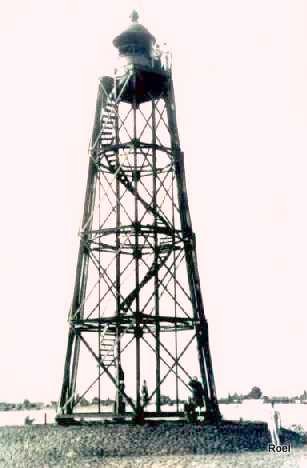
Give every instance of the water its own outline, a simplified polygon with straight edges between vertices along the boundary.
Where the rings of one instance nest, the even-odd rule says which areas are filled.
[[[307,433],[307,405],[303,404],[298,404],[294,403],[292,404],[275,404],[275,408],[280,414],[282,427],[286,428],[290,428],[295,425],[296,426],[302,426]],[[239,420],[241,418],[244,420],[257,421],[261,421],[262,414],[258,414],[249,407],[243,403],[244,404],[231,404],[227,405],[223,404],[219,405],[221,413],[225,419],[235,420]]]
[[[23,425],[26,417],[28,417],[34,420],[33,424],[44,424],[44,418],[46,413],[47,423],[55,423],[55,417],[56,413],[55,409],[49,408],[44,409],[38,410],[33,409],[29,410],[9,411],[0,411],[0,426],[16,426]]]
[[[4,411],[0,411],[0,426],[15,426],[24,425],[24,421],[27,416],[34,420],[33,424],[44,424],[44,419],[46,414],[47,422],[49,424],[55,422],[55,418],[56,412],[54,408],[45,408],[47,409],[36,410]],[[290,428],[294,425],[301,425],[307,433],[307,405],[301,404],[276,404],[275,407],[280,413],[282,426],[286,428]],[[244,420],[261,421],[261,415],[258,414],[249,407],[243,404],[220,404],[220,411],[225,419],[238,420],[241,418]],[[175,409],[173,407],[168,407],[166,406],[162,408],[166,411]],[[91,411],[91,408],[84,408],[83,411]],[[110,410],[110,407],[106,407],[106,411]]]

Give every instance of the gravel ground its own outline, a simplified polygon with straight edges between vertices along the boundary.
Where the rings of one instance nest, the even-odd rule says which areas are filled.
[[[0,428],[0,468],[27,468],[72,467],[76,468],[113,467],[127,468],[148,467],[154,468],[167,467],[243,467],[256,466],[268,468],[293,467],[307,467],[307,456],[305,457],[303,448],[295,447],[299,443],[289,431],[283,435],[291,442],[292,450],[290,454],[270,454],[266,450],[269,439],[265,424],[222,424],[218,426],[197,424],[170,423],[137,425],[125,424],[103,424],[63,427],[53,425],[43,426],[5,427]],[[301,465],[301,457],[306,463]]]
[[[231,454],[209,455],[172,456],[154,457],[128,457],[123,460],[112,458],[107,459],[104,463],[93,465],[88,465],[89,467],[124,468],[218,468],[307,468],[307,450],[299,449],[296,448],[291,454],[284,454],[280,455],[263,452],[258,453],[254,452]]]

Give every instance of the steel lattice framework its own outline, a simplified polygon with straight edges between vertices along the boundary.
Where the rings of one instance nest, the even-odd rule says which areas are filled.
[[[97,404],[91,416],[122,415],[139,417],[178,415],[180,399],[187,391],[193,365],[197,363],[204,388],[207,413],[215,418],[219,416],[208,338],[208,326],[205,316],[196,257],[195,240],[189,212],[183,158],[178,135],[171,69],[154,69],[131,63],[113,77],[103,77],[100,81],[96,105],[96,112],[90,147],[88,176],[73,299],[69,315],[69,332],[63,382],[57,417],[64,419],[80,414],[79,404],[86,395],[95,395]],[[174,390],[177,410],[162,412],[161,405],[163,388]],[[149,403],[154,403],[154,409],[144,408],[141,396],[141,385],[144,378],[150,383]],[[104,412],[102,401],[114,387],[116,399],[113,411]]]

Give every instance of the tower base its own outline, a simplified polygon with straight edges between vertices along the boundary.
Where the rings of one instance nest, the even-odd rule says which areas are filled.
[[[182,411],[178,411],[170,412],[172,411],[151,412],[146,411],[141,413],[138,415],[132,412],[127,412],[120,416],[119,416],[112,412],[77,412],[72,415],[66,414],[56,416],[56,423],[64,426],[80,424],[83,420],[88,421],[88,420],[95,421],[101,421],[126,422],[133,422],[137,424],[144,424],[144,422],[152,420],[158,421],[169,420],[185,420],[187,415]],[[215,414],[205,411],[201,411],[197,416],[197,422],[203,422],[207,424],[215,424],[223,420],[220,414]]]

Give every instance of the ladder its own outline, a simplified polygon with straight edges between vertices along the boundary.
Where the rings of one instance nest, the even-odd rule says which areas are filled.
[[[108,97],[107,101],[105,105],[103,114],[101,122],[101,129],[99,135],[99,140],[102,145],[108,145],[112,144],[114,137],[114,132],[115,110],[115,100],[111,93]]]
[[[100,359],[103,364],[107,367],[111,367],[116,365],[115,355],[116,333],[115,328],[111,328],[108,323],[104,328],[101,338],[100,343]]]

